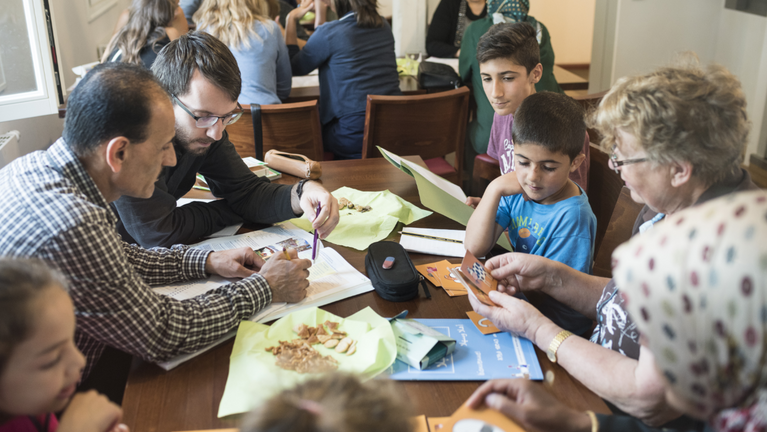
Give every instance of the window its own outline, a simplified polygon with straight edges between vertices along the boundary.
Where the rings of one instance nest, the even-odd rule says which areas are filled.
[[[0,46],[0,122],[57,113],[59,104],[63,104],[63,85],[59,78],[58,53],[55,42],[54,23],[47,0],[3,0],[4,13],[0,15],[0,38],[3,42]]]

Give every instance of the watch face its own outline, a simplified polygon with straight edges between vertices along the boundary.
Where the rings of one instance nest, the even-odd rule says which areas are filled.
[[[556,354],[551,352],[548,352],[547,355],[548,359],[553,363],[556,363]]]
[[[453,427],[452,432],[504,432],[503,430],[497,427],[487,423],[481,420],[475,419],[464,419],[455,423]]]

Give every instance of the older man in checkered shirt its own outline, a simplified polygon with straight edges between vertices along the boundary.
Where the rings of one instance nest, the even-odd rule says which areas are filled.
[[[77,344],[87,357],[86,376],[106,344],[149,361],[158,362],[205,347],[272,302],[297,302],[306,295],[309,260],[287,260],[281,253],[265,263],[247,247],[218,253],[181,246],[147,249],[124,243],[115,230],[116,217],[108,204],[121,196],[150,197],[162,166],[174,166],[176,159],[171,140],[175,134],[173,108],[169,97],[149,72],[140,67],[121,63],[109,63],[97,67],[84,78],[70,96],[63,136],[46,151],[36,152],[18,159],[0,171],[0,185],[5,194],[0,206],[0,256],[40,257],[62,272],[69,280],[77,318]],[[185,301],[180,301],[154,293],[149,286],[205,277],[208,273],[243,279]]]

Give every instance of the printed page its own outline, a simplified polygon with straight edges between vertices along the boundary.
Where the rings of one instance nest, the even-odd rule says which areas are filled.
[[[418,237],[403,234],[400,238],[400,243],[405,250],[412,252],[437,255],[453,257],[463,257],[465,253],[463,242],[465,238],[465,230],[430,229],[424,228],[414,228],[406,227],[401,231],[462,241],[460,243],[456,243]]]
[[[374,290],[370,280],[357,270],[332,248],[326,247],[319,250],[321,254],[310,269],[309,286],[306,298],[300,302],[291,304],[283,303],[275,303],[254,315],[250,320],[258,322],[267,322],[281,317],[293,311],[308,307],[320,306]],[[255,249],[262,249],[296,239],[305,241],[311,245],[314,236],[286,222],[263,230],[225,238],[207,240],[194,246],[216,251],[239,247],[251,247]],[[213,276],[207,279],[183,282],[152,288],[156,292],[182,301],[237,280]],[[157,364],[164,369],[169,370],[234,336],[237,329],[233,329],[219,340],[207,347],[197,352],[179,356],[171,360]],[[311,259],[311,248],[299,252],[299,257]]]

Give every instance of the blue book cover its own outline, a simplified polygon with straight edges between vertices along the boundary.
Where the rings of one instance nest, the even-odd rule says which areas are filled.
[[[396,360],[388,372],[391,379],[398,380],[449,381],[483,381],[501,378],[528,378],[534,380],[543,380],[543,374],[532,344],[529,340],[516,337],[504,332],[484,335],[476,328],[470,319],[415,319],[418,321],[456,340],[456,349],[451,353],[422,371]]]

